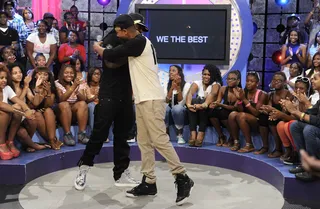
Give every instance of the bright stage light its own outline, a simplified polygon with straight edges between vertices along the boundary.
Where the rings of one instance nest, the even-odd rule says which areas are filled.
[[[275,3],[280,6],[282,6],[286,5],[291,1],[289,0],[275,0]]]
[[[112,0],[97,0],[98,3],[103,6],[107,6],[111,1]]]

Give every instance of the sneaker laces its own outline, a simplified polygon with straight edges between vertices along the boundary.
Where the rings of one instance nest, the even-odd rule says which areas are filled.
[[[77,183],[77,184],[81,184],[81,185],[85,184],[85,179],[87,172],[88,174],[89,168],[87,168],[81,169],[80,167],[80,171],[76,179]]]
[[[140,182],[134,179],[131,175],[130,171],[129,171],[127,168],[124,172],[125,175],[128,180],[132,183],[138,183],[136,184],[140,183]]]

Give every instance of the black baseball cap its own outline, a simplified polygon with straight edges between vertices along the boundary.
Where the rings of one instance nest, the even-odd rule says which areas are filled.
[[[298,19],[296,20],[301,21],[300,17],[296,14],[292,14],[286,18],[288,19],[286,20],[293,18]]]
[[[115,29],[118,28],[122,29],[126,29],[130,27],[134,26],[134,20],[127,14],[121,14],[123,15],[119,15],[114,21],[114,25],[113,23]]]
[[[43,15],[43,19],[52,18],[50,19],[55,19],[53,14],[48,12]]]
[[[7,6],[11,5],[14,9],[15,7],[15,3],[12,1],[6,1],[6,3],[5,1],[3,5],[5,9],[6,5]]]
[[[147,32],[149,31],[148,27],[144,24],[144,18],[141,14],[137,13],[133,13],[129,14],[134,21],[134,24],[140,25],[142,30],[142,31]]]

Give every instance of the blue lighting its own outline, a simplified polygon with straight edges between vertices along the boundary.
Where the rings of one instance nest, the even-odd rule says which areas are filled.
[[[275,3],[280,6],[282,6],[286,5],[291,1],[289,0],[275,0]]]

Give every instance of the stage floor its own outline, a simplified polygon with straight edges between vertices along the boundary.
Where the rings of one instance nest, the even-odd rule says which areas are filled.
[[[189,175],[195,182],[195,187],[191,196],[186,204],[182,207],[175,206],[176,191],[173,182],[174,180],[169,171],[167,164],[162,162],[157,162],[156,168],[158,193],[156,197],[151,197],[129,198],[125,197],[125,191],[129,188],[119,188],[114,185],[112,174],[113,163],[108,163],[98,164],[91,169],[87,178],[88,187],[83,191],[76,191],[73,186],[73,182],[79,168],[72,168],[52,173],[38,178],[28,183],[21,191],[19,195],[19,201],[23,209],[118,209],[122,208],[131,209],[135,208],[146,209],[170,208],[207,209],[218,208],[231,209],[235,208],[240,209],[281,209],[284,204],[284,200],[281,194],[276,188],[264,181],[249,175],[234,171],[211,166],[198,165],[194,164],[185,164]],[[140,171],[140,162],[132,162],[130,169],[133,176],[137,179],[141,178]]]

